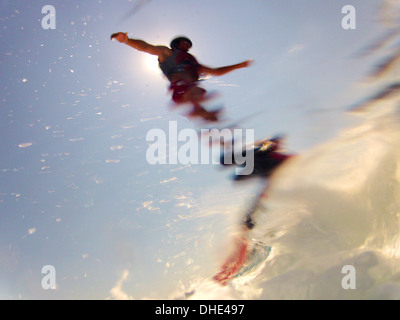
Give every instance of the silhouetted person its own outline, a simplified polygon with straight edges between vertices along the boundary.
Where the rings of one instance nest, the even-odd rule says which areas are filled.
[[[250,66],[251,60],[247,60],[237,64],[216,68],[211,68],[198,63],[195,57],[188,52],[192,45],[192,41],[185,37],[179,37],[172,40],[169,47],[161,45],[152,45],[142,40],[132,39],[127,36],[127,33],[117,32],[110,37],[116,40],[138,50],[149,54],[158,56],[159,65],[161,70],[171,83],[170,89],[173,91],[172,100],[178,104],[189,103],[194,107],[189,116],[199,116],[209,121],[217,121],[220,110],[212,112],[208,111],[202,107],[202,103],[211,97],[207,93],[205,89],[199,87],[198,84],[200,75],[206,74],[216,76],[220,76],[240,68],[244,68]]]

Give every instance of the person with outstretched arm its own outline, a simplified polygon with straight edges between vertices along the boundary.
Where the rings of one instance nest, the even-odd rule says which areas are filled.
[[[178,37],[172,40],[169,47],[162,45],[153,45],[141,40],[128,38],[127,33],[119,32],[111,35],[111,39],[114,39],[135,49],[158,57],[159,67],[170,82],[170,88],[172,92],[172,99],[176,104],[190,103],[193,107],[193,111],[188,115],[195,117],[199,116],[209,121],[218,121],[218,114],[220,110],[211,112],[202,107],[202,103],[206,100],[210,98],[205,89],[199,87],[199,81],[200,75],[220,76],[241,68],[245,68],[250,66],[252,60],[247,60],[240,63],[217,68],[213,68],[200,64],[193,55],[188,52],[192,46],[191,40],[185,37]]]

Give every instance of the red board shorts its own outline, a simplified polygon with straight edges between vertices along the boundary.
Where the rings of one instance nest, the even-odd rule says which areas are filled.
[[[188,83],[181,80],[171,84],[170,89],[173,93],[172,95],[172,99],[176,104],[187,102],[185,101],[184,100],[184,96],[191,88],[196,87],[197,87],[197,83],[195,82]],[[203,89],[205,93],[205,91],[203,88],[202,91]]]

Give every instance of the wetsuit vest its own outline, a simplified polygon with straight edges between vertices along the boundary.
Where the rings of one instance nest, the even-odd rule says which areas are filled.
[[[173,49],[173,54],[167,58],[163,63],[159,63],[159,67],[167,78],[171,80],[172,75],[177,73],[184,72],[190,72],[193,77],[193,81],[197,81],[199,77],[198,70],[200,65],[197,61],[194,56],[185,51],[177,49]]]

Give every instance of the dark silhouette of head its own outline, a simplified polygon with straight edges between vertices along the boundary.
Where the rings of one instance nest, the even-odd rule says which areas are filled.
[[[173,49],[178,49],[186,51],[190,49],[192,46],[192,41],[186,37],[182,36],[176,38],[171,41],[170,46]]]

